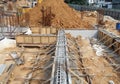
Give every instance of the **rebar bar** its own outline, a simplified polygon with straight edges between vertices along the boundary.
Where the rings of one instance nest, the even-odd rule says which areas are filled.
[[[67,48],[66,44],[67,46],[65,34],[64,30],[60,30],[58,33],[58,35],[56,49],[54,62],[52,77],[55,79],[51,80],[51,83],[49,84],[70,84],[69,78],[70,76],[68,74],[68,68],[69,68],[68,64],[67,51],[66,46]]]

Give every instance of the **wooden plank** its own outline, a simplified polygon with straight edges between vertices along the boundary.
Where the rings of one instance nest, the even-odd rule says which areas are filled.
[[[31,30],[33,34],[39,34],[40,32],[40,27],[32,27]]]
[[[80,80],[84,82],[84,84],[88,84],[87,81],[86,81],[77,74],[75,73],[70,69],[68,69],[69,72],[73,74],[77,79],[78,77],[78,80]]]
[[[42,37],[41,38],[41,43],[49,43],[49,38],[48,40],[49,37],[44,36]]]
[[[27,35],[23,38],[25,38],[25,43],[32,43],[32,37],[28,35]]]
[[[17,44],[25,44],[32,45],[30,44],[34,45],[45,44],[50,44],[56,41],[57,37],[56,39],[56,36],[51,35],[53,36],[49,35],[45,36],[47,35],[18,35],[17,37],[16,35],[16,40]],[[20,40],[22,37],[23,40],[22,41]]]
[[[17,45],[22,47],[23,46],[27,46],[32,47],[30,46],[34,47],[36,46],[39,47],[48,46],[50,44],[27,44],[23,43],[25,44],[22,43],[21,44],[17,44]]]
[[[57,29],[55,28],[51,28],[51,34],[56,34],[57,33]]]
[[[41,28],[41,34],[46,34],[46,28]]]
[[[33,44],[41,43],[40,38],[41,37],[38,37],[34,36],[33,39]]]
[[[108,37],[105,39],[105,41],[108,40],[105,44],[107,46],[111,45],[113,42],[113,38],[109,37],[111,36],[106,36]]]
[[[100,41],[101,35],[101,31],[98,31],[98,38]]]
[[[56,41],[56,37],[49,37],[49,42],[51,43]]]
[[[120,43],[117,41],[114,46],[114,50],[118,49],[119,47],[120,49]],[[115,52],[118,53],[116,54],[120,55],[120,50],[119,50]]]
[[[23,43],[24,41],[24,37],[22,36],[17,36],[16,38],[16,42]]]
[[[111,46],[109,48],[113,50],[114,52],[115,50],[115,54],[116,52],[119,56],[120,54],[120,49],[119,51],[120,45],[120,41],[117,39],[116,39],[114,35],[112,35],[108,32],[100,30],[98,34],[98,37],[101,41],[102,42],[107,46]],[[102,40],[103,37],[104,37],[106,38]],[[115,43],[114,44],[114,45],[111,44]]]
[[[50,32],[51,28],[46,28],[47,33],[45,34],[51,34],[51,30]]]
[[[32,27],[30,28],[33,34],[56,34],[57,33],[57,29],[52,27]]]
[[[99,31],[99,38],[101,41],[101,42],[105,43],[106,46],[108,46],[112,44],[114,40],[114,38],[113,38],[109,35],[102,31]],[[110,48],[111,48],[111,47],[110,46]]]

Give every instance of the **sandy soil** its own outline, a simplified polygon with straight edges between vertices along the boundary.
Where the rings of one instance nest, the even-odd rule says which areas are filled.
[[[31,48],[26,48],[24,53],[22,54],[22,58],[23,56],[25,61],[24,65],[17,66],[14,70],[12,74],[12,78],[11,76],[9,84],[17,84],[15,83],[19,84],[26,83],[24,82],[28,80],[26,78],[29,73],[31,73],[32,70],[32,67],[38,67],[38,66],[42,68],[44,68],[51,58],[49,55],[41,54],[43,55],[39,54],[39,56],[37,53],[30,53],[33,52],[45,52],[45,50],[40,50],[36,48],[33,48],[29,49]],[[30,80],[31,84],[39,84],[46,80],[50,77],[50,75],[48,76],[47,74],[51,73],[51,69],[47,69],[50,71],[48,73],[44,73],[47,72],[41,69],[35,69],[33,72],[32,76],[34,79],[31,78]],[[37,64],[35,64],[36,60],[35,60],[37,55],[38,56],[40,57],[40,59]],[[30,67],[31,69],[29,69]]]
[[[85,11],[83,12],[79,12],[70,7],[65,3],[64,4],[64,0],[59,0],[59,2],[56,0],[47,0],[43,1],[41,2],[43,3],[37,4],[37,6],[32,9],[27,13],[26,13],[19,17],[20,23],[19,21],[19,26],[20,25],[23,26],[29,26],[27,25],[34,26],[42,26],[42,13],[41,11],[42,7],[48,8],[46,7],[51,7],[52,11],[53,18],[51,20],[51,26],[58,28],[71,28],[88,29],[95,29],[93,28],[96,24],[97,26],[97,13],[96,11],[92,12]],[[116,23],[120,21],[116,20],[114,20],[114,19],[108,16],[105,16],[104,19],[104,23],[103,27],[110,32],[114,33],[115,34],[120,35],[120,31],[117,31],[116,28]],[[17,16],[16,18],[15,16],[12,22],[11,20],[11,25],[13,25],[12,23],[15,23],[14,25],[18,25],[17,22],[16,24],[17,20]],[[9,24],[10,24],[9,20],[8,23]]]
[[[93,84],[109,84],[107,83],[111,80],[115,82],[115,84],[119,84],[120,82],[120,75],[118,75],[115,71],[114,73],[114,68],[110,66],[109,62],[103,57],[101,56],[97,56],[96,53],[91,45],[89,40],[81,37],[82,36],[78,36],[77,38],[72,37],[70,34],[67,34],[67,38],[71,40],[71,41],[68,42],[70,48],[71,47],[73,50],[70,52],[75,52],[77,53],[74,53],[75,58],[78,58],[75,61],[79,69],[79,73],[85,74],[85,72],[90,75],[91,79]],[[14,70],[10,76],[9,83],[10,84],[20,84],[25,83],[27,75],[32,71],[31,67],[35,67],[39,66],[40,68],[40,69],[33,71],[33,75],[32,75],[34,79],[32,79],[30,80],[31,84],[37,84],[41,83],[46,80],[50,78],[51,76],[51,68],[49,68],[46,70],[42,70],[43,68],[44,67],[48,65],[52,62],[51,60],[51,56],[45,54],[47,49],[45,48],[39,48],[41,49],[35,48],[25,48],[23,49],[15,47],[16,48],[9,48],[5,49],[0,52],[0,57],[1,59],[0,63],[10,64],[11,63],[15,63],[9,55],[9,54],[11,51],[15,51],[19,53],[17,54],[20,55],[20,51],[23,50],[24,52],[21,57],[22,58],[24,58],[25,62],[25,64],[24,65],[16,66]],[[35,64],[36,60],[35,60],[37,56],[40,57],[40,58],[37,64]],[[80,61],[82,57],[82,64]],[[38,81],[39,78],[42,81]],[[76,79],[73,78],[74,82]],[[77,48],[80,47],[80,50]],[[79,53],[77,52],[79,51],[81,52]],[[84,80],[86,80],[85,77]],[[76,82],[72,83],[74,84]],[[38,52],[40,53],[37,53]]]
[[[92,82],[94,84],[108,84],[110,80],[114,81],[115,84],[119,84],[120,82],[120,75],[118,75],[115,71],[114,73],[114,68],[110,66],[110,64],[104,57],[98,56],[97,56],[95,51],[93,49],[91,45],[89,40],[88,39],[84,39],[80,36],[76,38],[70,36],[72,35],[68,34],[67,36],[70,40],[71,38],[71,40],[74,44],[75,42],[74,43],[75,39],[77,43],[80,48],[80,53],[82,57],[82,62],[83,62],[81,66],[81,63],[79,61],[81,60],[77,60],[78,66],[80,68],[82,68],[84,65],[84,68],[86,68],[85,72],[91,76]],[[75,45],[75,44],[70,45],[72,46],[68,46],[70,47],[74,50],[77,51],[77,49]],[[76,54],[74,56],[79,59],[80,56]],[[83,73],[84,71],[84,70],[80,70],[80,74],[81,73],[85,74]]]
[[[52,22],[51,26],[58,28],[89,28],[87,29],[92,28],[92,27],[91,23],[90,25],[88,21],[82,21],[80,17],[79,12],[78,12],[71,8],[65,3],[64,4],[64,0],[58,0],[60,1],[54,0],[44,0],[46,1],[41,1],[43,2],[39,4],[35,7],[29,12],[30,16],[30,24],[33,25],[41,25],[42,21],[42,13],[41,11],[42,7],[51,7],[52,11],[52,13],[54,16],[52,20]]]
[[[120,35],[120,31],[116,30],[116,23],[120,22],[118,21],[120,20],[115,20],[115,19],[109,16],[104,16],[104,22],[103,20],[104,23],[103,28],[112,33],[119,36]],[[83,18],[82,16],[83,20],[87,21],[94,26],[97,25],[97,12],[96,11],[92,12],[85,11],[84,13],[83,11]]]
[[[41,11],[37,11],[39,10],[43,7],[41,6],[48,7],[50,6],[52,8],[52,12],[55,16],[52,20],[52,25],[50,26],[53,26],[57,28],[72,28],[87,29],[93,29],[94,26],[97,25],[97,13],[96,11],[92,12],[84,11],[85,12],[80,12],[76,11],[68,6],[68,5],[63,2],[63,0],[59,0],[59,4],[56,0],[51,0],[49,3],[49,0],[46,0],[44,1],[40,4],[39,4],[29,12],[30,16],[30,24],[33,25],[41,25],[42,21],[42,15]],[[104,19],[103,24],[104,22],[103,28],[104,28],[108,31],[113,33],[117,35],[120,35],[120,32],[116,30],[116,23],[120,21],[116,20],[109,16],[104,16]]]
[[[15,68],[12,72],[10,76],[9,83],[10,84],[21,84],[26,83],[24,82],[28,80],[26,78],[29,73],[31,73],[32,69],[32,67],[38,67],[39,65],[40,69],[37,69],[33,71],[33,75],[32,76],[34,79],[31,78],[30,80],[31,84],[39,84],[43,82],[49,78],[51,77],[51,72],[52,68],[51,67],[46,70],[43,70],[45,67],[52,63],[53,62],[49,60],[51,60],[51,56],[49,55],[47,55],[43,52],[47,52],[45,48],[40,49],[38,48],[24,48],[24,53],[22,55],[21,54],[21,52],[23,49],[17,47],[13,48],[8,48],[1,51],[0,52],[0,64],[5,63],[7,65],[12,64],[10,63],[15,64],[14,60],[13,60],[9,54],[11,53],[9,52],[16,51],[19,56],[20,56],[21,55],[21,60],[22,59],[26,60],[24,61],[24,65],[20,65],[15,67]],[[4,77],[5,79],[8,75],[4,73],[0,78],[0,81],[4,80]],[[39,56],[40,60],[39,58],[38,63],[36,63],[36,55],[37,57]]]

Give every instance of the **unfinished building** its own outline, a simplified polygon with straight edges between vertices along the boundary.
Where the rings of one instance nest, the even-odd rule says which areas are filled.
[[[0,83],[3,84],[120,84],[120,42],[119,31],[115,29],[115,25],[120,21],[108,16],[104,16],[104,12],[103,8],[93,12],[89,11],[77,11],[71,8],[66,4],[65,4],[63,0],[45,0],[40,4],[25,13],[20,12],[15,12],[5,11],[1,10],[0,15],[0,73]]]

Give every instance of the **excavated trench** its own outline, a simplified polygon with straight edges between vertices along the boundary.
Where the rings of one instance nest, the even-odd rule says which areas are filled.
[[[120,76],[119,72],[120,70],[119,65],[120,61],[117,59],[120,59],[119,54],[117,51],[118,50],[119,52],[119,49],[116,50],[115,48],[113,49],[110,48],[111,46],[114,47],[115,42],[111,43],[111,41],[112,37],[108,34],[111,33],[104,30],[66,30],[67,36],[67,37],[69,52],[73,54],[70,55],[72,56],[71,58],[72,62],[71,67],[72,71],[80,77],[81,79],[79,82],[77,79],[75,81],[75,77],[76,78],[78,77],[76,76],[72,76],[74,77],[74,80],[71,82],[75,82],[72,84],[79,84],[85,82],[83,83],[90,84],[107,84],[111,83],[114,84],[119,84],[120,82],[119,80]],[[77,68],[73,66],[72,65],[72,64],[77,65]],[[104,36],[102,36],[101,36],[100,32],[103,33],[102,35],[104,34]],[[109,39],[111,39],[106,41],[105,39]],[[106,33],[102,32],[104,31],[108,33]],[[106,35],[106,38],[104,37]],[[118,44],[119,46],[119,41]],[[112,55],[111,53],[112,51]],[[74,56],[74,60],[73,58]]]

